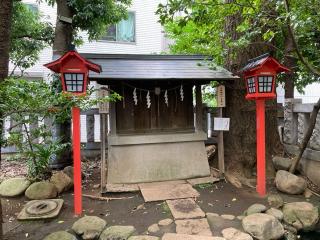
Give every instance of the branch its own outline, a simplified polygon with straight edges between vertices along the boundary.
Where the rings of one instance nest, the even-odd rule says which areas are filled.
[[[294,47],[300,61],[304,64],[307,69],[315,75],[320,76],[320,70],[316,68],[305,58],[303,56],[296,40],[295,35],[294,37],[294,32],[291,25],[291,20],[289,15],[290,11],[289,3],[288,0],[285,0],[284,2],[287,15],[288,13],[287,20],[287,24],[289,35],[291,38],[293,42]]]

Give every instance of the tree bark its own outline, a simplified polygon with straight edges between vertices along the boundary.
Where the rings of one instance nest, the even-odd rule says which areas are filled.
[[[226,102],[227,106],[225,110],[226,117],[230,117],[230,130],[225,133],[225,156],[226,161],[227,175],[232,175],[240,180],[240,182],[245,183],[246,179],[252,177],[252,171],[256,165],[256,130],[255,107],[255,102],[246,100],[245,98],[246,92],[245,81],[242,79],[232,81],[226,81]],[[266,152],[267,172],[270,177],[275,173],[271,163],[271,156],[277,152],[281,147],[279,136],[277,132],[277,109],[276,100],[267,101],[266,112]],[[267,46],[263,47],[255,45],[251,45],[245,49],[242,49],[236,52],[236,57],[234,58],[235,49],[229,49],[227,60],[226,68],[231,71],[238,74],[239,69],[246,64],[249,59],[270,51]],[[237,26],[241,19],[241,15],[234,15],[227,18],[225,29],[226,34],[233,40],[236,40],[240,37],[236,30]],[[231,2],[235,0],[227,0],[227,2]],[[260,39],[255,40],[260,41]]]
[[[299,152],[298,156],[295,157],[291,166],[289,170],[292,174],[293,173],[295,172],[298,165],[307,146],[312,135],[316,122],[317,118],[320,108],[320,97],[319,99],[313,108],[313,111],[311,112],[310,121],[308,128],[300,145],[299,146]]]
[[[293,41],[291,37],[285,31],[284,36],[285,34],[284,46],[285,44],[284,55],[285,53],[284,60],[284,65],[290,69],[294,69],[297,65],[297,60],[294,55],[295,50]],[[285,80],[285,88],[284,86],[285,92],[285,97],[286,99],[290,98],[294,98],[294,83],[296,78],[296,74],[294,70],[291,71],[284,76]]]
[[[0,3],[0,83],[8,76],[9,60],[10,43],[11,25],[12,14],[13,2],[12,0],[1,0]],[[0,240],[4,239],[3,238],[3,234],[2,223],[3,223],[2,210],[1,197],[0,200]],[[2,135],[3,125],[2,116],[3,114],[0,108],[0,138]],[[0,142],[0,169],[1,167],[1,140]],[[0,99],[1,102],[4,99]]]
[[[72,40],[73,31],[72,24],[64,22],[58,19],[61,16],[73,19],[72,18],[73,14],[71,10],[67,4],[67,0],[58,0],[56,1],[57,7],[57,17],[55,31],[55,35],[53,45],[53,53],[54,57],[58,57],[61,56],[68,51],[69,47],[71,45],[73,38]]]
[[[72,11],[67,4],[67,0],[56,0],[57,8],[57,17],[55,31],[55,35],[53,45],[53,60],[57,59],[69,50],[70,45],[72,44],[73,38],[73,29],[72,24],[60,20],[60,16],[72,19],[73,15]],[[59,140],[63,143],[71,143],[71,125],[70,121],[67,121],[63,123],[55,123],[52,131],[53,139],[57,141]],[[50,167],[53,168],[62,168],[68,165],[72,165],[71,154],[71,149],[68,148],[58,155],[51,158]]]

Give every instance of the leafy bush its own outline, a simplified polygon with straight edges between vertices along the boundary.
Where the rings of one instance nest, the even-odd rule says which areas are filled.
[[[90,95],[96,90],[90,89],[86,96],[75,97],[69,94],[58,92],[49,84],[41,80],[34,81],[22,79],[6,79],[0,86],[0,109],[2,118],[1,121],[10,116],[11,122],[15,123],[11,127],[9,137],[0,139],[2,145],[14,145],[19,153],[17,156],[27,161],[29,177],[35,179],[44,178],[48,170],[48,165],[50,158],[59,153],[70,144],[63,144],[58,140],[53,140],[51,130],[54,123],[58,122],[62,123],[70,119],[71,107],[78,106],[83,109],[88,109],[100,102],[117,100],[121,97],[115,92],[107,97],[93,99]],[[45,121],[45,124],[37,124]],[[31,128],[32,125],[37,127]]]

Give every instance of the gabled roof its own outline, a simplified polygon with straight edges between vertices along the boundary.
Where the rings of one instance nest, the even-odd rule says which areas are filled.
[[[92,80],[96,80],[102,82],[110,80],[164,80],[168,79],[187,80],[203,80],[207,81],[218,80],[229,80],[238,79],[239,77],[235,76],[230,72],[222,68],[212,69],[208,64],[211,59],[205,56],[195,55],[151,55],[129,54],[80,54],[84,57],[97,64],[101,65],[103,72],[100,74],[90,73],[88,77]]]
[[[289,69],[282,65],[276,60],[272,57],[271,57],[269,53],[267,53],[254,58],[249,60],[246,66],[241,69],[241,72],[245,72],[259,69],[260,68],[265,64],[270,61],[273,62],[274,66],[276,67],[276,71],[277,73],[282,72],[286,72],[290,71]]]
[[[97,73],[99,73],[102,71],[101,66],[90,61],[81,56],[78,52],[74,51],[69,51],[66,53],[58,59],[52,62],[45,64],[44,66],[55,72],[60,72],[60,70],[64,62],[71,57],[75,57],[81,61],[88,69]]]

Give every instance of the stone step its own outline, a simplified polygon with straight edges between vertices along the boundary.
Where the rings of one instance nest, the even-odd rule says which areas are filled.
[[[166,233],[162,238],[162,240],[225,240],[225,238],[219,237],[202,236],[196,235],[178,234],[170,233]]]

